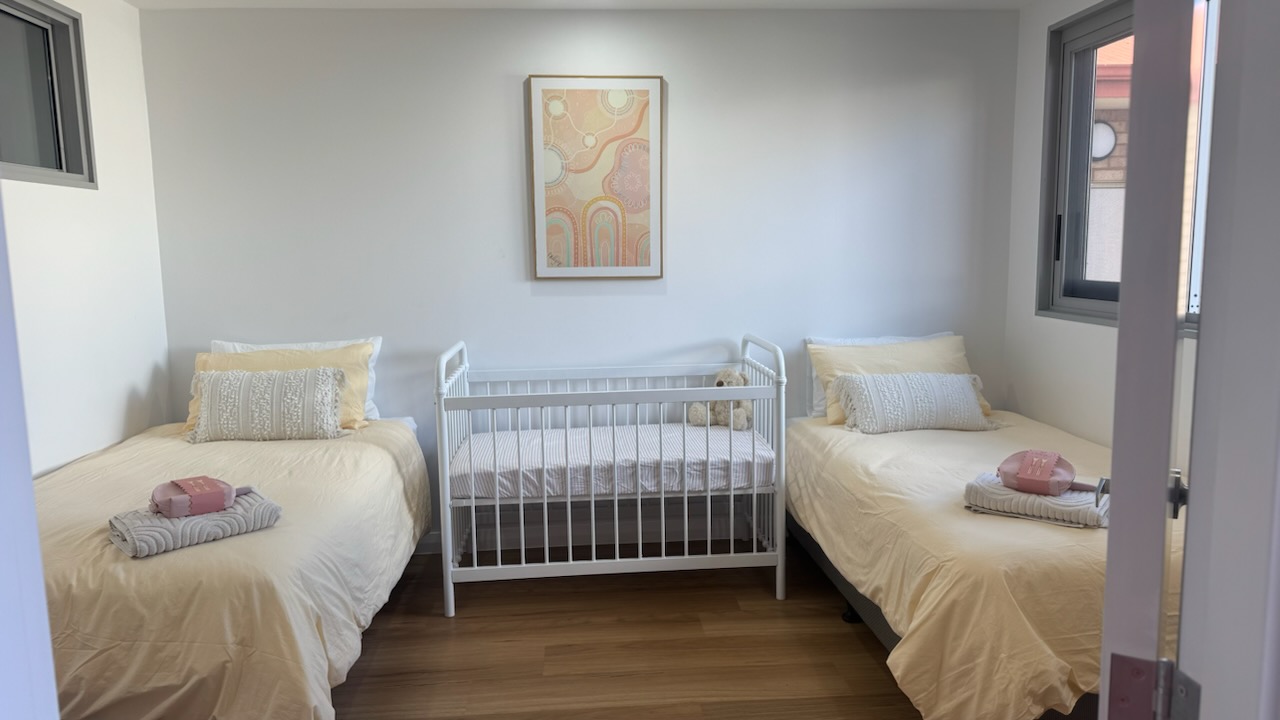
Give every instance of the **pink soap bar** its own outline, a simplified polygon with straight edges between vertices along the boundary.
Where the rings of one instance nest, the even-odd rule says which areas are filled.
[[[224,510],[233,504],[236,494],[235,488],[224,482],[207,476],[199,476],[163,483],[156,487],[152,494],[150,505],[151,511],[173,518],[204,514]]]
[[[1057,453],[1047,451],[1029,450],[1016,453],[1005,459],[997,469],[997,475],[1005,486],[1017,491],[1035,494],[1057,496],[1069,489],[1084,489],[1088,486],[1081,485],[1077,488],[1073,483],[1076,475],[1075,470],[1071,463]]]
[[[1059,453],[1037,450],[1029,450],[1024,455],[1016,476],[1021,480],[1042,484],[1046,484],[1050,482],[1060,457]]]

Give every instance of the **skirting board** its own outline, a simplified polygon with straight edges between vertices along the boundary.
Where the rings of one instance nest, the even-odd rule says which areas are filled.
[[[828,578],[846,599],[860,618],[886,648],[891,651],[901,639],[892,629],[878,606],[859,592],[834,566],[814,538],[788,513],[787,518],[787,530],[821,568]],[[1097,720],[1099,696],[1091,693],[1085,695],[1078,701],[1072,713],[1067,715],[1051,710],[1042,716],[1040,720]]]
[[[414,552],[415,555],[439,555],[441,552],[441,541],[439,529],[433,529],[423,535],[420,539]]]

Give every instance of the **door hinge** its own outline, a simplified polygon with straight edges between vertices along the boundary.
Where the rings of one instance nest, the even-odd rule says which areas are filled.
[[[1157,661],[1116,654],[1111,655],[1111,680],[1108,704],[1110,720],[1199,720],[1200,686],[1177,667],[1174,660],[1163,658]]]
[[[1172,676],[1168,703],[1170,720],[1199,720],[1200,699],[1201,689],[1200,685],[1179,668],[1173,660],[1161,660],[1170,663],[1172,670]]]

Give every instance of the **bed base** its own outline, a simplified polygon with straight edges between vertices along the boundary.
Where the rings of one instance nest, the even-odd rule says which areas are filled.
[[[901,639],[892,629],[879,607],[863,595],[838,571],[817,542],[788,512],[786,522],[788,535],[801,545],[807,553],[811,557],[846,600],[848,605],[841,618],[846,622],[865,624],[887,650],[892,651]],[[1080,698],[1071,714],[1066,715],[1050,709],[1040,720],[1097,720],[1099,696],[1091,693]]]
[[[512,371],[472,371],[465,343],[458,343],[437,358],[436,391],[444,615],[455,615],[454,583],[636,572],[761,566],[775,568],[775,597],[785,598],[785,371],[783,353],[779,347],[749,334],[741,341],[740,354],[728,364]],[[692,403],[751,402],[754,417],[750,433],[733,433],[710,425],[685,425]],[[715,373],[731,365],[747,376],[746,386],[715,387]],[[640,547],[636,556],[623,557],[623,547]],[[458,474],[453,487],[451,463]]]

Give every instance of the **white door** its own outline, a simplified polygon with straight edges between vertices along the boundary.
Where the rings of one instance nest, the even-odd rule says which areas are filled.
[[[1157,659],[1164,630],[1162,608],[1170,530],[1167,508],[1179,319],[1178,314],[1183,202],[1190,85],[1192,0],[1135,0],[1134,57],[1120,303],[1112,471],[1113,477],[1104,610],[1100,716],[1105,720],[1150,720],[1153,716],[1154,669],[1142,665]]]
[[[19,369],[7,246],[5,241],[3,211],[0,205],[0,507],[4,508],[4,519],[0,523],[0,700],[3,717],[55,720],[58,713],[43,574],[39,547],[21,381]]]
[[[1275,0],[1222,0],[1212,150],[1206,225],[1206,253],[1190,474],[1193,488],[1189,505],[1181,618],[1180,668],[1203,687],[1199,717],[1247,720],[1280,718],[1280,468],[1280,206],[1280,3]]]
[[[1179,670],[1200,685],[1199,717],[1228,720],[1273,720],[1280,716],[1280,492],[1280,231],[1275,215],[1280,210],[1280,5],[1276,0],[1222,0],[1220,22],[1196,381],[1178,661]],[[1166,563],[1169,550],[1168,477],[1181,247],[1176,241],[1182,210],[1192,2],[1136,0],[1135,57],[1129,187],[1126,211],[1113,464],[1114,483],[1104,618],[1102,717],[1112,720],[1149,720],[1164,704],[1183,700],[1176,692],[1155,696],[1157,670],[1147,665],[1160,657]]]

